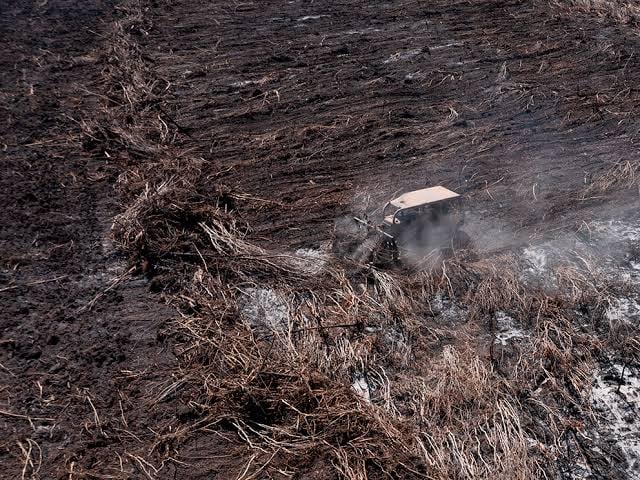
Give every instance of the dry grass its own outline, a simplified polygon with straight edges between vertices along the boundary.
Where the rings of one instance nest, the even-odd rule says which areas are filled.
[[[627,160],[621,160],[612,166],[605,172],[596,177],[583,191],[581,195],[582,200],[597,197],[616,188],[638,188],[638,174],[640,169],[640,165],[637,161]]]
[[[528,478],[553,473],[545,459],[560,456],[560,442],[568,427],[589,410],[582,393],[587,392],[595,354],[601,346],[593,335],[578,331],[568,313],[577,306],[572,296],[549,296],[540,291],[527,292],[507,263],[471,262],[456,259],[449,264],[446,279],[442,271],[408,277],[373,271],[374,283],[365,291],[358,292],[337,265],[330,268],[310,296],[309,285],[290,286],[287,296],[291,313],[288,324],[259,335],[241,323],[215,321],[236,309],[231,293],[212,276],[201,273],[188,290],[204,316],[187,316],[176,326],[184,332],[183,359],[185,380],[199,405],[217,422],[226,421],[257,451],[303,459],[310,454],[332,457],[335,467],[347,478],[364,478],[377,469],[398,474],[404,470],[430,478],[494,478]],[[531,327],[531,339],[522,345],[514,363],[485,356],[494,339],[483,325],[497,309],[513,312]],[[469,312],[468,324],[458,329],[431,329],[420,308],[436,294],[447,295],[454,286],[463,286],[464,297],[454,296]],[[366,373],[372,391],[370,404],[349,389],[354,373]],[[366,325],[377,333],[365,334],[356,327],[331,329],[333,325]],[[389,338],[389,331],[403,332],[404,342],[395,342]],[[600,301],[601,292],[591,288],[589,302]],[[529,448],[532,441],[538,441],[544,448]],[[302,284],[317,281],[300,275]],[[567,414],[566,405],[573,407],[574,414]]]

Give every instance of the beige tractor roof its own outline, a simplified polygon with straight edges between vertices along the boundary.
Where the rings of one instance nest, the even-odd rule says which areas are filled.
[[[442,186],[433,187],[417,190],[405,193],[390,201],[391,205],[399,209],[412,208],[453,198],[459,197],[460,195]]]

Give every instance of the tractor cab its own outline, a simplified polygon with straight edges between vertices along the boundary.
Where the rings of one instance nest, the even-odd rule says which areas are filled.
[[[382,210],[383,220],[381,227],[385,232],[395,237],[417,221],[427,224],[436,224],[445,218],[450,218],[456,205],[460,199],[460,195],[442,186],[436,186],[405,193],[387,203]],[[454,222],[455,224],[461,223],[461,217]],[[460,212],[455,212],[456,217],[461,216]]]
[[[443,251],[447,249],[461,237],[459,229],[463,222],[460,194],[441,186],[437,186],[405,193],[386,203],[382,210],[382,221],[378,225],[353,216],[355,230],[346,227],[341,235],[336,231],[333,249],[344,252],[349,259],[361,264],[372,263],[380,266],[395,263],[407,255],[413,258],[419,257],[434,251]]]

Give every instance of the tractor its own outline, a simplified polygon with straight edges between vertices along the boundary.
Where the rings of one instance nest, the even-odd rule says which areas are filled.
[[[382,209],[382,220],[374,225],[364,218],[352,217],[355,222],[350,228],[342,228],[341,234],[335,236],[341,239],[334,243],[334,248],[356,263],[382,266],[396,263],[406,257],[417,258],[450,249],[459,244],[464,235],[460,228],[464,221],[460,195],[442,186],[436,186],[405,193],[387,202]]]

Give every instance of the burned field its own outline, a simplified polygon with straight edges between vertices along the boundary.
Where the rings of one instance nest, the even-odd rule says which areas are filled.
[[[535,1],[257,2],[133,1],[97,2],[85,10],[53,0],[7,9],[1,24],[12,53],[3,58],[3,149],[6,159],[1,301],[6,314],[0,345],[2,462],[6,478],[637,478],[640,467],[639,381],[640,243],[637,81],[640,75],[638,8],[622,2]],[[401,192],[442,184],[463,194],[468,244],[443,256],[416,257],[386,268],[351,261],[335,245],[352,216],[379,221],[381,205]]]

